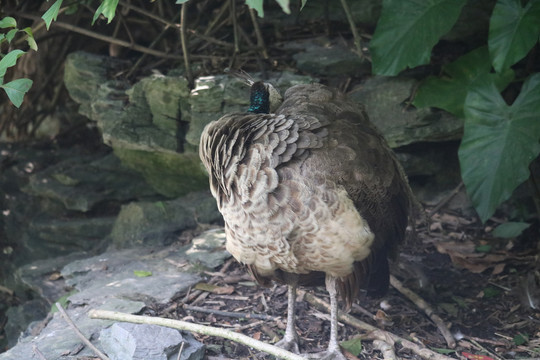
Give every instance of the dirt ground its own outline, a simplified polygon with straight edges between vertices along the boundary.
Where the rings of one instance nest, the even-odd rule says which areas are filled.
[[[421,308],[392,287],[383,299],[372,299],[364,296],[353,306],[350,315],[450,358],[485,360],[491,359],[540,358],[540,298],[538,256],[536,229],[531,229],[518,239],[494,240],[475,220],[448,213],[443,209],[430,216],[429,225],[419,225],[416,237],[401,248],[398,265],[394,265],[393,273],[405,286],[423,298],[450,330],[458,344],[452,349],[435,325]],[[220,271],[210,274],[204,291],[194,289],[188,296],[160,309],[150,309],[149,315],[188,320],[203,324],[229,328],[265,342],[275,342],[284,334],[287,306],[287,287],[281,284],[267,289],[255,285],[242,267],[232,259]],[[327,345],[330,325],[328,313],[317,309],[299,295],[298,300],[297,327],[299,331],[301,352],[322,352]],[[269,355],[258,353],[245,346],[222,339],[199,335],[198,339],[207,345],[207,359],[271,359]],[[353,342],[362,345],[355,355],[346,352],[348,359],[383,359],[383,354],[373,348],[373,341],[365,340]],[[342,341],[369,336],[368,332],[342,323],[338,334]],[[396,356],[405,359],[420,359],[421,357],[403,346],[395,344]],[[325,288],[310,288],[307,292],[328,302]],[[537,308],[531,309],[530,302]]]

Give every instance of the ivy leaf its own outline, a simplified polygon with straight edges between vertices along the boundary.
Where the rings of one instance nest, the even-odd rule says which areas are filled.
[[[17,27],[17,23],[15,19],[12,17],[8,17],[10,16],[0,19],[0,28],[15,28]]]
[[[27,35],[27,39],[26,39],[28,44],[31,49],[37,51],[38,49],[38,47],[33,35],[33,33],[30,27],[29,27],[22,29]]]
[[[102,2],[98,8],[95,13],[92,22],[92,26],[101,14],[102,14],[106,17],[108,21],[107,20],[108,25],[111,22],[115,15],[116,10],[119,0],[102,0]]]
[[[505,238],[513,238],[518,236],[526,229],[532,224],[524,222],[506,222],[496,227],[492,233],[494,237]]]
[[[264,18],[263,0],[246,0],[246,6],[247,4],[249,8],[256,10],[259,17]]]
[[[25,95],[28,91],[32,85],[32,80],[24,78],[20,79],[17,79],[5,84],[0,85],[4,89],[10,100],[18,109],[23,101]]]
[[[453,62],[442,67],[444,77],[439,77],[431,76],[424,80],[418,90],[413,103],[417,107],[436,107],[447,111],[460,118],[464,118],[463,107],[468,91],[474,87],[477,81],[492,78],[499,90],[504,89],[514,78],[514,74],[513,70],[509,69],[499,74],[490,74],[491,66],[490,64],[488,48],[485,45],[472,51],[462,56]]]
[[[522,8],[520,0],[498,0],[491,14],[488,40],[488,44],[493,66],[497,72],[503,71],[522,59],[537,42],[540,31],[540,0],[532,0],[528,2]]]
[[[52,21],[56,21],[60,8],[62,4],[63,0],[57,0],[41,17],[44,21],[46,25],[47,30],[49,30],[50,25]]]
[[[472,201],[482,221],[485,222],[494,212],[497,206],[509,198],[516,187],[527,179],[529,175],[528,166],[540,153],[540,115],[540,72],[526,80],[522,87],[520,94],[511,106],[507,105],[499,92],[492,79],[485,80],[478,82],[476,87],[469,91],[465,101],[464,110],[466,119],[463,138],[458,152],[460,161],[462,177]]]
[[[0,79],[3,79],[7,69],[8,68],[15,65],[18,58],[24,54],[25,52],[21,50],[17,49],[11,51],[4,56],[0,62]]]
[[[9,43],[11,43],[11,42],[18,31],[18,29],[13,29],[7,32],[9,33],[6,34],[6,38]]]
[[[441,36],[448,32],[455,23],[466,0],[432,0],[428,1],[408,0],[383,0],[383,6],[381,15],[370,45],[373,65],[373,73],[381,75],[396,75],[407,67],[414,67],[430,62],[431,48],[437,43]]]

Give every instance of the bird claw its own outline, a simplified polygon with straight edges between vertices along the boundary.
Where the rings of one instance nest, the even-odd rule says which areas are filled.
[[[305,355],[306,359],[319,360],[347,360],[347,358],[338,350],[328,350],[323,352],[317,353],[307,354]]]
[[[299,348],[297,339],[285,336],[281,340],[274,344],[277,346],[281,348],[297,354],[299,353]]]

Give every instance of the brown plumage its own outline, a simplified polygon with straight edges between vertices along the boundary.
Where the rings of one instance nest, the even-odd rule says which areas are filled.
[[[224,218],[228,250],[239,262],[246,264],[257,281],[267,286],[271,279],[289,284],[289,309],[287,331],[280,345],[298,352],[294,318],[294,302],[296,286],[326,284],[333,304],[329,350],[316,358],[343,359],[337,343],[337,308],[336,293],[340,293],[348,305],[357,297],[360,287],[374,294],[382,294],[388,286],[388,257],[405,236],[411,201],[411,192],[402,169],[380,133],[369,121],[363,108],[349,101],[338,91],[322,85],[296,85],[286,91],[283,104],[272,114],[242,113],[226,115],[206,127],[201,137],[200,156],[209,173],[211,191]]]

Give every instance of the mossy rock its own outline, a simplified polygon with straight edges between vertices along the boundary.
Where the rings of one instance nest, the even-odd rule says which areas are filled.
[[[150,186],[151,186],[159,193],[167,197],[172,198],[185,195],[190,192],[208,188],[208,178],[202,166],[197,153],[193,152],[180,153],[155,152],[140,150],[133,150],[122,148],[115,148],[114,152],[121,160],[125,165],[136,170],[141,173]]]

